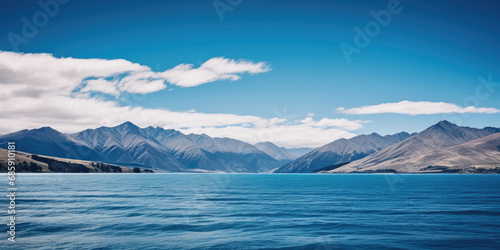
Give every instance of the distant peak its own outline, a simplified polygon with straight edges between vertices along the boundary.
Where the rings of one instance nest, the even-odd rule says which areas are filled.
[[[257,145],[269,145],[273,144],[273,143],[269,141],[264,141],[266,142],[261,142],[254,144]]]
[[[126,125],[134,125],[132,122],[128,121],[127,121],[123,123],[119,126]]]
[[[34,129],[35,131],[46,132],[56,132],[58,131],[50,127],[46,126],[47,127],[42,127],[38,129]]]
[[[377,133],[373,132],[374,133],[367,134],[363,134],[353,137],[354,138],[359,138],[374,137],[383,137]],[[343,141],[341,140],[349,141],[349,139],[341,138],[342,139],[338,139],[338,141]]]
[[[129,121],[127,121],[117,126],[118,127],[137,127],[136,125]]]
[[[52,127],[46,126],[44,127],[42,127],[37,130],[55,130],[51,128]]]
[[[401,131],[403,132],[399,132],[391,135],[386,135],[389,136],[406,136],[408,137],[417,133],[413,133],[411,134],[405,131]]]
[[[51,134],[56,134],[60,133],[60,132],[50,127],[41,127],[41,128],[29,130],[26,130],[26,132],[36,133]]]
[[[134,133],[139,131],[140,129],[139,127],[132,123],[128,121],[127,121],[113,128],[115,129],[126,132],[129,131],[134,131]]]
[[[458,127],[457,125],[450,122],[446,120],[443,120],[439,122],[433,126],[431,127],[451,128],[456,127]]]
[[[409,134],[409,133],[405,131],[400,131],[402,132],[399,132],[393,135],[398,135],[402,134],[405,135]]]
[[[166,130],[161,127],[157,127],[149,126],[145,128],[145,130],[152,131],[164,131]]]
[[[444,120],[437,123],[426,129],[427,132],[427,130],[432,131],[439,131],[444,132],[449,131],[456,130],[460,128],[461,127],[457,125],[445,120]]]
[[[443,120],[437,123],[440,125],[456,125],[446,120]]]

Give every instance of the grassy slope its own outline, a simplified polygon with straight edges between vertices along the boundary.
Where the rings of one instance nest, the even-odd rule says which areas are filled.
[[[79,173],[88,172],[121,172],[117,169],[120,169],[122,173],[134,173],[134,168],[118,166],[107,164],[103,164],[96,162],[82,160],[68,159],[63,158],[39,155],[44,160],[37,160],[33,159],[32,154],[21,152],[16,152],[15,163],[16,161],[16,172],[81,172]],[[0,172],[6,172],[8,164],[8,152],[4,149],[0,149]],[[26,162],[26,165],[32,167],[25,168],[23,163]],[[52,167],[47,162],[48,161],[52,162]],[[95,167],[99,164],[105,167]],[[54,166],[65,166],[57,168]],[[78,166],[78,168],[74,168],[71,166]],[[52,171],[55,169],[59,169],[59,171]]]

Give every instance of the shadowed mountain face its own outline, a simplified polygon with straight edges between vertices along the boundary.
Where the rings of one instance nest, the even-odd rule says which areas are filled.
[[[15,141],[19,151],[73,159],[92,160],[100,161],[127,166],[151,167],[167,171],[178,172],[204,171],[223,172],[264,172],[281,166],[280,161],[268,155],[254,146],[244,142],[227,138],[214,138],[204,135],[185,135],[178,131],[152,127],[140,128],[129,122],[114,127],[102,127],[95,129],[88,129],[78,133],[66,135],[50,128],[44,128],[32,130],[25,130],[6,135],[0,137],[0,147],[6,148],[9,141]]]
[[[292,162],[285,165],[276,170],[275,173],[311,173],[318,169],[328,166],[360,159],[401,141],[411,136],[411,135],[405,132],[392,135],[384,136],[375,133],[368,135],[362,135],[349,139],[343,139],[337,140],[331,143],[318,148],[303,156],[298,158]]]
[[[500,132],[500,128],[489,127],[485,127],[484,130],[486,130],[491,133],[494,134],[494,133],[498,133]]]
[[[184,166],[177,161],[171,154],[156,141],[148,136],[145,130],[143,130],[131,123],[127,122],[116,127],[103,127],[95,129],[88,129],[78,133],[69,135],[75,140],[84,143],[89,147],[99,152],[108,161],[116,164],[129,165],[140,165],[149,166],[172,171],[181,171],[185,170]]]
[[[274,144],[270,142],[262,142],[254,145],[256,147],[267,154],[271,156],[279,161],[283,164],[290,162],[296,159],[298,157],[295,155],[286,148],[282,147],[279,147]]]
[[[286,148],[287,152],[288,152],[295,156],[295,159],[304,155],[310,152],[316,148],[302,147],[300,148]]]
[[[280,165],[279,161],[268,155],[250,144],[238,140],[227,138],[212,138],[206,135],[200,135],[190,134],[186,136],[193,144],[198,146],[202,152],[206,154],[213,163],[210,165],[217,166],[214,164],[220,164],[226,172],[265,172],[277,167]]]
[[[105,159],[101,154],[87,146],[86,144],[78,141],[49,127],[42,127],[44,128],[29,130],[24,130],[2,136],[0,136],[0,148],[7,148],[8,142],[16,142],[16,150],[20,151],[71,159],[83,159],[99,161]]]
[[[490,128],[480,129],[458,126],[447,121],[442,121],[403,141],[364,158],[331,171],[332,172],[372,171],[378,171],[391,169],[400,172],[420,172],[423,168],[436,165],[439,166],[450,166],[447,162],[454,162],[451,158],[456,159],[462,158],[452,157],[456,152],[465,152],[468,144],[464,143],[488,136],[495,132],[496,128]],[[469,160],[469,162],[474,162],[476,157],[478,162],[483,158],[478,155],[478,150]],[[456,161],[453,164],[463,166]],[[441,158],[449,159],[441,162]],[[462,145],[462,147],[453,148],[458,145]]]

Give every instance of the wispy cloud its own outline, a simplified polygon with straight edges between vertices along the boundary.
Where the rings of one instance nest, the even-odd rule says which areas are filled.
[[[183,87],[191,87],[219,80],[229,80],[234,81],[240,79],[242,74],[246,73],[255,74],[266,72],[270,70],[269,66],[262,62],[254,63],[249,61],[241,60],[236,61],[220,57],[216,58],[213,58],[207,61],[197,68],[193,68],[193,64],[185,64],[179,65],[172,69],[160,73],[159,76],[163,77],[171,83]]]
[[[441,114],[452,113],[484,113],[489,114],[496,113],[500,113],[500,110],[495,108],[477,107],[472,106],[462,107],[455,104],[442,102],[429,102],[423,101],[415,102],[407,100],[396,103],[386,103],[375,105],[365,106],[347,109],[343,107],[336,108],[337,112],[345,114],[354,114],[358,115],[365,114],[373,114],[392,113],[396,114],[419,115]]]
[[[308,146],[312,147],[319,146],[340,138],[349,138],[355,135],[352,131],[362,128],[364,121],[326,118],[315,120],[312,114],[298,121],[291,118],[273,117],[267,118],[249,115],[239,115],[223,113],[201,113],[194,110],[184,111],[173,111],[166,108],[146,108],[137,105],[123,105],[118,101],[124,92],[144,94],[162,90],[167,83],[190,86],[220,79],[237,80],[243,72],[253,74],[269,70],[265,64],[231,60],[222,58],[211,59],[195,70],[190,66],[182,66],[178,73],[174,74],[168,71],[157,73],[144,66],[124,60],[56,58],[49,54],[25,54],[0,51],[0,134],[8,133],[27,128],[36,128],[44,126],[50,126],[60,131],[69,133],[101,126],[115,126],[128,120],[142,127],[153,126],[176,129],[186,133],[205,133],[211,136],[230,137],[253,143],[264,141],[271,141],[286,147]],[[96,92],[107,94],[107,99],[89,94]]]
[[[314,127],[326,128],[331,127],[340,128],[351,131],[360,129],[364,126],[361,124],[366,123],[370,121],[354,120],[350,120],[343,118],[329,119],[331,118],[323,118],[319,121],[315,121],[313,118],[314,114],[310,113],[306,118],[300,121],[302,123],[309,126]]]

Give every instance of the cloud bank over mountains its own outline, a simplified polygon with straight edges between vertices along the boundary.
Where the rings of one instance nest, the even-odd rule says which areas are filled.
[[[361,129],[370,121],[358,119],[335,118],[315,117],[312,113],[303,118],[281,116],[267,117],[221,113],[201,113],[194,110],[186,111],[171,111],[167,107],[153,108],[143,107],[137,99],[148,98],[147,94],[165,90],[167,86],[192,87],[217,81],[237,81],[244,75],[260,74],[270,71],[271,67],[265,62],[256,62],[215,57],[208,60],[197,67],[192,64],[181,64],[161,72],[154,71],[149,67],[122,59],[93,59],[59,58],[47,53],[20,53],[0,51],[0,117],[0,135],[22,129],[49,126],[63,132],[73,132],[103,126],[115,126],[128,120],[142,127],[157,126],[169,129],[176,129],[184,133],[208,134],[213,137],[229,137],[254,144],[260,142],[270,141],[282,147],[317,147],[341,138],[350,138],[356,136],[355,131]],[[397,103],[387,103],[346,109],[342,107],[337,109],[337,114],[346,115],[380,114],[385,113],[420,115],[448,113],[500,113],[497,108],[472,107],[461,107],[451,103],[402,101]]]
[[[185,133],[205,133],[211,136],[230,137],[253,143],[270,140],[281,146],[289,147],[308,146],[312,147],[321,145],[339,138],[349,138],[355,136],[352,131],[362,128],[362,120],[333,119],[325,118],[315,121],[311,115],[302,120],[297,121],[279,117],[264,118],[259,116],[218,113],[201,113],[194,111],[181,112],[169,110],[165,108],[147,108],[136,105],[121,105],[119,99],[123,93],[146,94],[164,90],[170,84],[182,87],[192,87],[219,80],[238,80],[245,74],[258,74],[272,70],[265,62],[254,62],[217,57],[204,62],[197,68],[190,64],[182,64],[162,72],[154,72],[149,67],[121,59],[91,59],[57,58],[50,54],[35,54],[0,51],[0,105],[4,108],[0,109],[0,134],[11,132],[21,129],[51,126],[63,132],[72,132],[102,126],[114,126],[129,120],[140,126],[157,126],[179,130]]]

